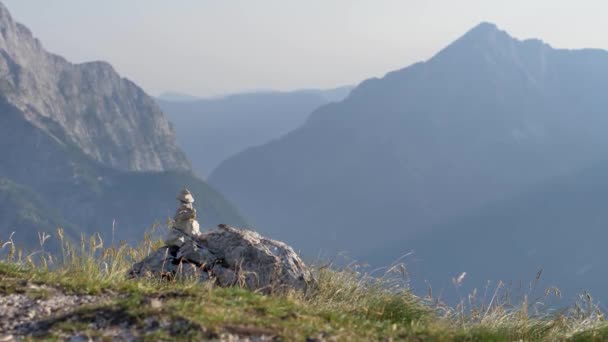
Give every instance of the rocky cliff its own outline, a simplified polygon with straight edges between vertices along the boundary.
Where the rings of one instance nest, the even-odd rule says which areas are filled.
[[[176,145],[173,130],[154,100],[147,96],[144,91],[132,82],[119,76],[110,65],[104,62],[73,64],[61,57],[48,52],[26,27],[14,21],[6,7],[0,3],[0,98],[20,111],[25,119],[63,144],[74,144],[93,159],[105,165],[119,170],[144,171],[188,170],[191,165]]]

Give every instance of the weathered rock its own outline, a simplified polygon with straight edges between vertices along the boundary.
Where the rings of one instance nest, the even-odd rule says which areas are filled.
[[[194,203],[194,199],[191,193],[188,189],[183,189],[178,196],[177,199],[181,202],[185,204],[190,204]],[[192,209],[191,205],[189,208]]]
[[[174,229],[176,229],[190,236],[196,236],[200,235],[200,228],[199,224],[196,220],[192,219],[187,219],[189,220],[181,221],[177,221],[175,222]]]
[[[180,234],[173,231],[176,230],[190,237],[196,237],[200,235],[200,227],[198,222],[196,219],[196,209],[193,207],[194,199],[190,191],[184,188],[178,195],[177,199],[180,203],[178,208],[174,217],[174,222],[172,231],[167,235],[166,241],[167,245],[172,245],[181,244],[183,241],[179,238]]]
[[[181,243],[165,246],[154,252],[142,261],[134,265],[130,271],[130,275],[134,277],[167,277],[174,278],[195,276],[202,281],[212,280],[220,286],[242,286],[252,290],[261,290],[265,293],[289,289],[306,290],[313,280],[311,274],[303,262],[291,247],[282,242],[269,239],[261,236],[257,232],[221,225],[217,229],[205,232],[197,236],[188,236],[175,229],[171,234]]]
[[[212,270],[213,274],[217,280],[218,284],[225,287],[232,286],[237,284],[238,277],[236,272],[228,268],[226,268],[220,265],[215,265]]]
[[[175,219],[177,220],[184,221],[194,219],[196,218],[196,213],[195,209],[191,208],[182,208],[180,207],[176,212]],[[183,206],[187,205],[191,206],[191,204],[187,204]]]
[[[175,229],[171,229],[165,238],[165,244],[168,246],[174,246],[181,247],[185,242],[185,235],[181,232]]]

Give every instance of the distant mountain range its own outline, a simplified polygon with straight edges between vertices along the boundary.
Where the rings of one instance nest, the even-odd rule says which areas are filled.
[[[39,244],[36,237],[38,231],[52,232],[61,225],[76,238],[83,232],[110,232],[114,221],[116,225],[116,239],[138,239],[156,220],[163,225],[175,206],[174,197],[182,186],[189,186],[196,195],[203,223],[210,225],[230,221],[237,225],[244,224],[236,209],[205,183],[193,175],[190,163],[176,143],[172,127],[154,100],[132,82],[119,76],[110,65],[104,62],[73,64],[59,56],[48,53],[26,27],[14,21],[6,8],[0,3],[0,122],[0,213],[0,239],[5,240],[13,230],[15,242],[25,245]]]
[[[175,127],[178,141],[192,162],[194,169],[201,175],[207,176],[222,161],[249,148],[264,144],[278,138],[302,125],[310,113],[324,104],[341,101],[347,96],[352,88],[344,86],[336,89],[322,90],[309,89],[290,92],[266,91],[228,95],[224,97],[205,99],[195,99],[170,93],[156,99]]]
[[[209,177],[209,182],[234,202],[255,227],[267,234],[286,241],[310,256],[317,256],[320,250],[330,257],[341,250],[383,266],[414,249],[429,257],[433,265],[419,264],[436,279],[449,279],[464,270],[482,280],[499,278],[509,254],[516,254],[530,266],[550,265],[557,284],[572,289],[574,282],[599,288],[590,276],[576,273],[574,267],[561,268],[556,264],[569,257],[580,270],[589,258],[606,259],[606,252],[600,247],[590,254],[584,244],[570,245],[572,235],[602,241],[597,227],[607,223],[599,213],[603,194],[597,194],[592,182],[555,192],[564,179],[577,180],[583,170],[608,159],[608,52],[601,50],[558,50],[536,39],[520,41],[491,24],[483,22],[428,60],[388,74],[384,78],[364,81],[342,102],[325,105],[314,112],[303,126],[272,142],[243,152],[223,162]],[[533,279],[528,269],[509,268],[504,274],[512,281]],[[531,191],[550,181],[558,182],[537,193]],[[593,172],[595,182],[604,183],[602,172]],[[524,212],[518,206],[521,202],[531,206]],[[498,258],[504,261],[493,265],[486,262]],[[585,208],[594,208],[592,217]]]

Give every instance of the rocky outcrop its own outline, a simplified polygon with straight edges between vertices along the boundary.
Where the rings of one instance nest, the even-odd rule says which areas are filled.
[[[153,99],[131,81],[120,77],[110,65],[104,62],[73,64],[61,57],[47,52],[40,43],[25,26],[15,22],[6,8],[0,2],[0,100],[18,109],[25,119],[65,146],[75,146],[90,157],[106,166],[123,171],[149,171],[190,170],[190,164],[176,144],[173,129]]]
[[[221,286],[239,285],[252,290],[260,290],[267,292],[289,289],[306,290],[312,280],[312,276],[303,262],[291,247],[282,242],[264,238],[254,231],[234,228],[226,225],[219,225],[218,229],[201,233],[196,218],[196,212],[192,206],[194,199],[189,190],[183,189],[178,196],[179,206],[175,215],[173,226],[165,240],[165,246],[157,250],[142,261],[135,264],[129,272],[132,277],[195,278],[201,281],[213,281]]]
[[[284,243],[263,237],[254,231],[241,229],[219,224],[218,229],[202,233],[197,237],[190,237],[174,229],[172,235],[182,235],[180,243],[165,246],[157,250],[142,261],[134,265],[130,271],[130,275],[134,277],[159,277],[171,279],[180,278],[197,278],[201,281],[212,281],[221,286],[242,286],[252,290],[261,290],[265,292],[273,292],[287,289],[306,290],[312,281],[312,276],[303,262],[290,246]]]

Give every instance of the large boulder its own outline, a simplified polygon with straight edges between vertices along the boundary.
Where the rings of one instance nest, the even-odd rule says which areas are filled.
[[[129,273],[132,277],[195,278],[201,281],[212,281],[221,286],[242,286],[252,290],[260,290],[266,293],[291,289],[306,290],[313,280],[311,274],[303,262],[291,247],[282,242],[264,238],[256,232],[219,224],[218,229],[205,232],[195,236],[186,234],[177,229],[172,229],[167,245],[155,251],[142,261],[133,265]]]

